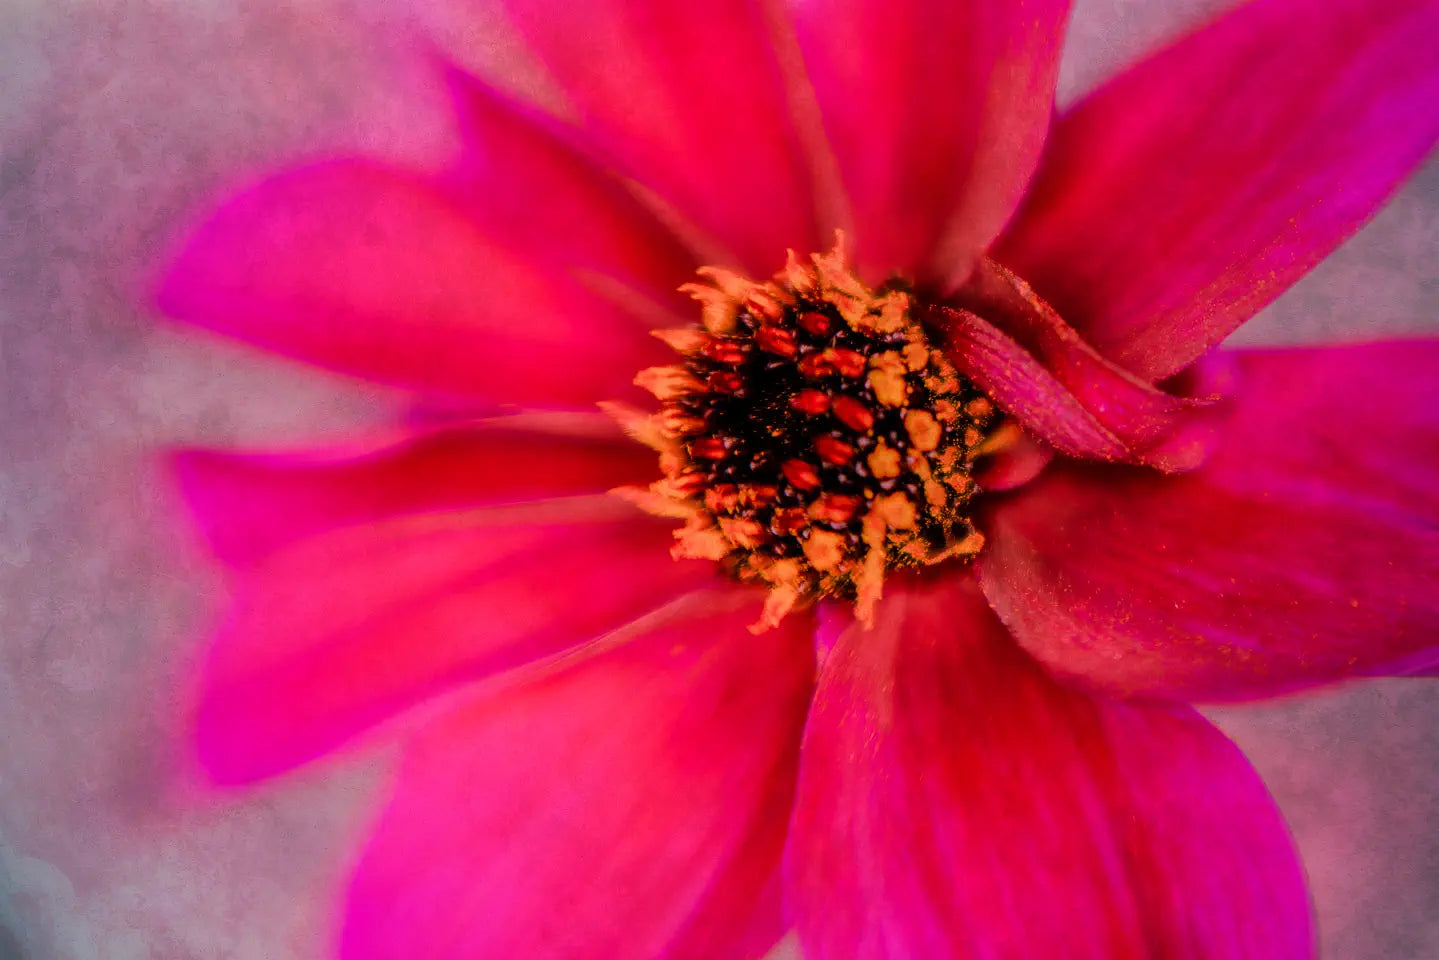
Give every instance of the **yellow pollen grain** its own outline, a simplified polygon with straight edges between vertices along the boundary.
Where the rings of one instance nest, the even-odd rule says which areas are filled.
[[[960,384],[958,378],[950,372],[940,376],[930,376],[925,379],[925,386],[934,393],[950,393],[959,389]]]
[[[907,345],[902,352],[907,368],[909,372],[917,372],[925,368],[930,359],[930,350],[922,343],[915,342]]]
[[[884,521],[888,527],[899,529],[910,529],[915,526],[917,518],[915,504],[904,494],[896,492],[876,499],[872,508]]]
[[[885,406],[899,407],[904,405],[908,397],[908,387],[904,379],[906,365],[899,353],[890,351],[876,355],[870,361],[871,368],[868,379],[870,385],[878,401]]]
[[[904,417],[905,428],[913,447],[920,451],[929,452],[938,448],[942,435],[942,428],[933,415],[923,410],[909,410]]]
[[[821,572],[829,571],[841,563],[844,558],[845,539],[841,534],[823,530],[812,530],[808,539],[803,544],[803,552],[812,567]]]
[[[948,500],[948,496],[939,482],[934,479],[928,458],[918,451],[911,451],[907,459],[910,468],[920,479],[924,489],[927,503],[931,508],[937,509],[943,507]]]
[[[872,474],[879,479],[890,479],[900,475],[900,454],[881,440],[867,458],[867,463]]]
[[[893,291],[880,299],[879,304],[878,319],[875,325],[875,329],[882,334],[894,333],[902,329],[905,324],[910,308],[910,300],[907,294],[901,291]]]

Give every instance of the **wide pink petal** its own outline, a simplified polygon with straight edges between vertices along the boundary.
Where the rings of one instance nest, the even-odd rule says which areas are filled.
[[[1103,353],[1144,378],[1155,381],[1182,368],[1286,289],[1367,220],[1439,138],[1439,61],[1432,38],[1439,34],[1439,4],[1429,0],[1256,0],[1233,11],[1106,84],[1056,122],[1044,161],[1024,207],[993,255],[1025,278]]]
[[[496,418],[391,435],[338,451],[247,453],[200,449],[182,450],[172,455],[172,466],[184,496],[212,552],[227,564],[243,568],[294,542],[331,529],[399,515],[602,492],[621,485],[643,483],[656,473],[654,455],[621,435],[608,417],[597,414],[539,414]]]
[[[985,592],[1021,644],[1053,671],[1110,692],[1203,700],[1261,696],[1355,674],[1404,671],[1439,657],[1439,404],[1439,341],[1238,354],[1241,388],[1218,447],[1203,467],[1179,478],[1058,463],[1011,500],[1000,500],[983,524],[989,541],[980,564]]]
[[[827,248],[831,241],[819,234],[812,210],[812,174],[790,117],[785,80],[760,6],[747,0],[583,0],[565,5],[562,15],[546,0],[506,0],[505,7],[576,109],[581,127],[599,152],[717,240],[753,275],[767,275],[782,266],[787,246],[804,252]]]
[[[493,697],[478,698],[425,726],[407,755],[392,800],[352,880],[342,951],[345,960],[493,957],[578,960],[750,960],[738,941],[779,858],[791,802],[798,741],[814,675],[808,618],[796,617],[757,637],[745,628],[759,613],[758,591],[724,586],[677,616],[639,630],[628,644],[577,667]]]
[[[537,407],[588,405],[599,399],[630,394],[635,371],[665,355],[634,319],[575,282],[518,255],[420,178],[359,161],[336,161],[281,174],[230,200],[191,236],[162,281],[157,296],[164,313],[300,359],[401,386]]]
[[[791,901],[807,960],[981,960],[1062,957],[1080,960],[1301,960],[1313,954],[1313,935],[1303,877],[1282,819],[1261,782],[1236,748],[1190,707],[1125,706],[1072,692],[1056,683],[1014,646],[969,577],[950,577],[893,589],[878,609],[873,631],[842,618],[828,628],[838,634],[823,664],[805,735],[793,826],[786,856]]]
[[[524,250],[527,257],[547,262],[604,292],[613,289],[638,293],[653,309],[675,311],[684,318],[695,315],[694,302],[676,289],[693,278],[698,265],[686,250],[612,173],[599,167],[564,135],[565,130],[546,114],[519,103],[482,80],[453,67],[446,68],[449,86],[464,126],[466,149],[453,178],[454,195],[470,214]]]
[[[976,256],[987,247],[1012,212],[1039,157],[1051,113],[1067,0],[963,0],[859,0],[843,3],[790,0],[796,32],[852,209],[856,262],[873,281],[899,273],[943,288],[963,280]]]
[[[202,673],[196,724],[200,758],[216,782],[240,782],[274,774],[318,755],[408,707],[458,685],[493,676],[599,637],[714,579],[713,563],[670,560],[671,524],[639,515],[605,496],[598,501],[556,501],[451,514],[432,514],[337,531],[293,546],[257,568],[240,585],[235,607],[213,641]]]

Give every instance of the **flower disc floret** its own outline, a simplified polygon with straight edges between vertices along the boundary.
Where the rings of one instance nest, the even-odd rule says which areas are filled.
[[[652,513],[685,519],[674,549],[675,557],[715,559],[740,581],[764,583],[771,589],[759,628],[775,625],[794,605],[831,595],[854,602],[859,619],[869,621],[887,570],[973,555],[983,542],[965,512],[976,487],[969,471],[997,416],[992,403],[933,346],[915,315],[913,294],[897,281],[872,291],[848,269],[840,240],[832,251],[801,263],[791,251],[785,268],[767,282],[755,282],[723,269],[703,268],[703,281],[682,287],[702,305],[700,325],[655,332],[680,354],[680,363],[642,370],[635,381],[659,398],[660,410],[651,416],[612,407],[630,432],[659,451],[662,478],[647,488],[622,491]]]

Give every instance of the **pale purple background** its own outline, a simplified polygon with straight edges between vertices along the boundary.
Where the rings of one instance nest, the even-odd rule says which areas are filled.
[[[362,0],[154,0],[3,0],[0,4],[0,489],[0,959],[53,960],[223,958],[277,960],[323,957],[332,931],[331,909],[389,760],[379,751],[318,766],[252,791],[205,802],[173,786],[179,703],[169,692],[194,659],[205,620],[223,603],[223,589],[175,523],[152,453],[174,443],[236,444],[325,438],[385,415],[395,397],[161,325],[139,302],[140,279],[185,213],[226,184],[292,158],[354,147],[425,165],[450,148],[441,103],[391,39],[406,26],[398,14]],[[1439,683],[1403,680],[1366,683],[1264,706],[1212,712],[1253,758],[1289,817],[1312,877],[1326,956],[1344,960],[1439,957],[1439,732]],[[1368,229],[1243,334],[1250,343],[1434,332],[1439,285],[1439,167],[1432,163]],[[1060,92],[1067,101],[1146,48],[1222,5],[1214,0],[1080,0]],[[434,31],[473,63],[506,63],[522,88],[544,94],[500,18],[475,1],[466,23],[430,14]]]

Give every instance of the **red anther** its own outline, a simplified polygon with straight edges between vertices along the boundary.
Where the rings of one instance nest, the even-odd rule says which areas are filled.
[[[792,535],[804,529],[809,525],[809,521],[803,508],[793,507],[776,510],[771,520],[771,529],[776,535],[783,536]]]
[[[815,439],[814,446],[821,459],[836,466],[842,466],[850,462],[856,449],[852,444],[831,435],[821,435]]]
[[[815,466],[798,459],[790,459],[783,464],[781,468],[784,475],[793,486],[802,490],[812,490],[818,488],[821,484],[821,479]]]
[[[809,507],[808,515],[817,521],[832,523],[848,523],[857,512],[862,502],[862,497],[858,496],[827,493],[822,495]]]
[[[720,437],[702,437],[691,441],[688,446],[691,456],[698,459],[719,460],[723,459],[727,454],[724,442]]]
[[[707,508],[712,512],[718,514],[728,513],[739,504],[740,499],[739,488],[733,484],[718,484],[705,491],[704,499]]]
[[[833,411],[836,417],[846,425],[860,433],[866,433],[872,428],[875,418],[873,413],[861,402],[849,396],[841,395],[835,397],[833,401]]]
[[[660,424],[666,431],[675,436],[681,436],[695,434],[704,430],[706,424],[703,418],[689,413],[681,408],[667,406],[660,411],[659,418]]]
[[[802,390],[791,399],[791,407],[800,412],[810,415],[819,415],[828,410],[830,405],[830,398],[828,394],[817,390]]]
[[[798,368],[803,376],[812,379],[818,379],[830,375],[835,372],[835,366],[833,360],[826,353],[812,353],[799,361]]]
[[[709,376],[707,381],[708,385],[712,390],[725,393],[736,394],[743,388],[744,381],[741,375],[733,371],[720,370],[712,372]]]
[[[863,374],[867,365],[867,358],[862,354],[848,350],[835,348],[827,351],[835,367],[843,376],[853,378]]]
[[[737,365],[745,359],[745,351],[742,345],[732,340],[713,339],[704,346],[703,352],[707,357],[717,362],[729,365]]]
[[[708,483],[708,478],[704,473],[697,471],[689,471],[678,475],[670,483],[671,487],[678,493],[685,495],[691,495],[699,492]]]
[[[750,504],[756,507],[765,507],[774,500],[778,494],[778,487],[773,485],[749,485],[741,488],[741,497],[747,497]]]
[[[798,318],[799,325],[808,332],[816,336],[823,336],[829,333],[832,323],[828,317],[821,313],[814,311],[802,313]]]
[[[759,347],[767,352],[784,357],[793,357],[797,352],[797,345],[793,334],[788,330],[778,327],[765,325],[759,328],[754,335]]]

